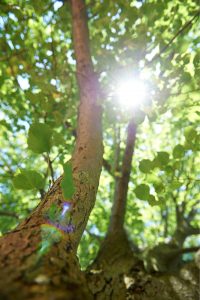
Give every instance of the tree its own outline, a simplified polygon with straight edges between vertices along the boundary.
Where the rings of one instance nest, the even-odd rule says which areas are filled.
[[[84,299],[159,299],[161,291],[164,299],[198,299],[197,268],[194,262],[184,265],[181,254],[197,250],[196,238],[191,239],[188,245],[184,246],[186,237],[199,233],[197,214],[198,210],[198,172],[192,168],[199,162],[199,132],[197,126],[199,119],[198,92],[199,66],[198,39],[197,35],[198,3],[187,0],[187,7],[178,1],[153,2],[128,1],[87,3],[87,10],[83,0],[53,1],[46,0],[41,3],[37,1],[1,3],[2,15],[0,25],[2,29],[1,40],[1,52],[2,78],[1,99],[2,117],[1,124],[3,136],[1,153],[4,169],[1,173],[3,206],[1,212],[5,226],[1,233],[11,230],[1,238],[1,250],[0,261],[1,267],[0,286],[2,299]],[[115,101],[119,77],[133,77],[133,70],[146,76],[150,73],[147,103],[137,108],[121,108]],[[154,135],[159,129],[160,123],[164,128],[158,141]],[[77,256],[77,250],[83,266],[87,264],[87,270],[81,271]],[[154,226],[145,226],[145,217],[149,223],[155,214]],[[97,194],[102,166],[102,181]],[[78,96],[79,102],[77,125],[76,121]],[[155,242],[155,223],[158,229]],[[135,85],[135,99],[139,96]],[[171,18],[165,18],[171,12]],[[90,44],[88,26],[90,30]]]

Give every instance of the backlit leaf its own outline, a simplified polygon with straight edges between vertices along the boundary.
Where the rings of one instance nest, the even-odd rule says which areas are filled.
[[[139,167],[140,171],[144,173],[148,173],[151,172],[152,168],[153,170],[153,164],[151,160],[147,159],[142,159],[144,160],[140,161]]]
[[[184,156],[185,150],[185,148],[181,145],[179,144],[175,146],[173,150],[173,157],[176,158],[180,158]]]
[[[138,198],[142,200],[147,200],[149,198],[149,194],[150,190],[149,186],[144,184],[142,184],[138,185],[135,189],[135,193],[137,197]]]
[[[36,188],[36,189],[40,189],[44,187],[44,179],[38,172],[31,170],[21,170],[20,173],[15,176],[13,180],[13,184],[16,189],[20,189],[29,190]]]
[[[63,165],[64,172],[63,179],[61,185],[63,193],[65,199],[71,199],[75,191],[75,187],[73,181],[72,171],[72,167],[71,163],[68,162]]]
[[[53,132],[53,131],[48,125],[41,123],[36,123],[31,125],[28,134],[28,146],[33,152],[38,153],[49,152],[51,148],[51,140]]]

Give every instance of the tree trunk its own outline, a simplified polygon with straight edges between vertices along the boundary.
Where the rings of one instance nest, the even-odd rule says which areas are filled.
[[[96,299],[126,299],[126,288],[123,276],[132,269],[135,265],[140,264],[133,251],[133,246],[129,239],[124,227],[128,187],[132,165],[132,159],[136,135],[136,126],[132,118],[129,122],[127,130],[127,138],[124,152],[120,177],[115,180],[115,190],[110,221],[106,236],[101,245],[99,251],[95,260],[89,268],[89,276],[93,275],[93,279],[90,287],[95,295]],[[97,290],[93,283],[95,276],[101,276],[100,285],[97,286]]]
[[[198,300],[200,295],[199,292],[199,271],[193,262],[182,267],[178,272],[165,274],[159,273],[147,273],[144,269],[142,265],[139,263],[133,266],[129,271],[124,272],[122,268],[121,273],[118,273],[118,268],[114,274],[114,263],[112,267],[112,274],[104,270],[106,269],[91,269],[87,274],[87,279],[90,289],[93,294],[95,300],[162,300]]]
[[[77,64],[77,76],[80,94],[80,102],[78,122],[77,139],[74,153],[72,157],[73,177],[76,191],[72,199],[68,200],[70,218],[63,216],[62,225],[49,223],[48,212],[52,204],[62,208],[66,205],[60,185],[62,177],[57,180],[32,214],[13,231],[2,238],[0,246],[1,250],[0,261],[1,270],[0,277],[0,299],[17,299],[21,300],[26,299],[90,299],[90,294],[85,283],[84,277],[80,270],[76,256],[76,250],[86,225],[91,211],[94,205],[96,196],[102,164],[103,151],[102,142],[101,115],[101,108],[98,103],[99,86],[97,77],[93,69],[89,48],[89,37],[86,16],[86,10],[83,0],[71,0],[73,35],[74,45]],[[65,230],[62,229],[64,225]]]

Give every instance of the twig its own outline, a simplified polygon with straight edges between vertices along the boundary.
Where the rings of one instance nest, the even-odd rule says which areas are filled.
[[[18,219],[19,217],[16,213],[12,212],[0,211],[0,215],[2,216],[11,217]]]
[[[200,10],[193,16],[193,18],[191,20],[184,24],[180,30],[173,36],[167,44],[168,45],[166,45],[161,49],[159,53],[154,56],[151,61],[147,62],[145,65],[145,67],[150,65],[151,64],[163,54],[173,42],[184,30],[190,26],[195,19],[199,16]]]

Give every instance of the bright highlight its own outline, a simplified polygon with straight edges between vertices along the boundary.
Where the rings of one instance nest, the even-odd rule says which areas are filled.
[[[119,84],[119,86],[116,91],[117,95],[120,105],[125,107],[126,108],[135,108],[139,106],[143,103],[144,103],[146,96],[146,89],[145,85],[142,81],[138,80],[128,80]]]

